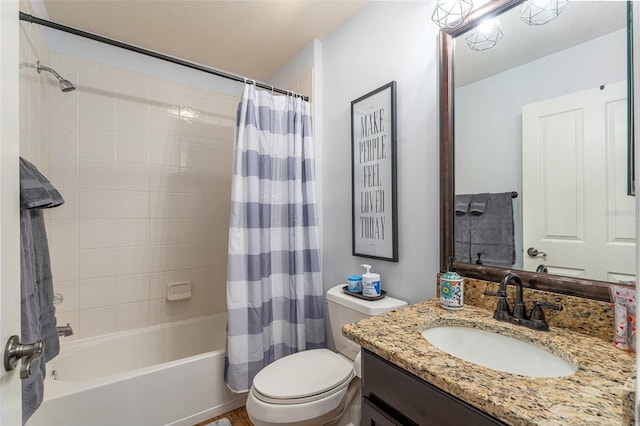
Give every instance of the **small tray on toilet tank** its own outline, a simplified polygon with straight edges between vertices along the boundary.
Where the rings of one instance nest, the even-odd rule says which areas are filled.
[[[381,294],[378,296],[366,296],[361,293],[353,292],[348,290],[348,286],[346,285],[342,288],[344,292],[345,293],[351,296],[359,298],[364,300],[373,301],[383,299],[386,295],[386,291],[382,290],[381,289]]]

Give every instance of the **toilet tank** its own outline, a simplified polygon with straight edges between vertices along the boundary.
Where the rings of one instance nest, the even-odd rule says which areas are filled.
[[[342,335],[342,326],[372,316],[393,310],[401,307],[407,305],[407,302],[387,296],[379,300],[371,301],[362,299],[346,294],[343,290],[346,284],[341,284],[328,290],[326,297],[328,307],[329,319],[336,350],[353,361],[360,350],[360,346]]]

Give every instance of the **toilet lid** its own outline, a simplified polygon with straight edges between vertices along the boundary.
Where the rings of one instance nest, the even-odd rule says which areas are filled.
[[[354,369],[353,364],[343,357],[327,349],[318,349],[300,352],[281,358],[262,369],[255,377],[253,383],[254,390],[269,399],[282,400],[307,399],[311,396],[325,393],[343,384],[348,384],[354,376]]]

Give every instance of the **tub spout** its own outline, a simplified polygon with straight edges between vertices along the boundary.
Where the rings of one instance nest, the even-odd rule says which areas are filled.
[[[64,326],[57,326],[57,332],[59,336],[67,337],[73,335],[73,330],[69,323],[68,323]]]

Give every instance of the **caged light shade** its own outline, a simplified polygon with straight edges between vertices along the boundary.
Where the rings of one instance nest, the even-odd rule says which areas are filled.
[[[481,51],[489,49],[495,46],[498,41],[502,38],[504,34],[498,19],[494,18],[483,21],[477,29],[465,37],[465,41],[470,48],[477,51]]]
[[[527,0],[524,5],[520,16],[521,20],[531,26],[542,25],[556,18],[562,11],[567,4],[569,0]]]
[[[473,4],[472,0],[438,0],[432,16],[432,21],[437,24],[441,28],[453,28],[461,24],[468,16],[473,8]]]

